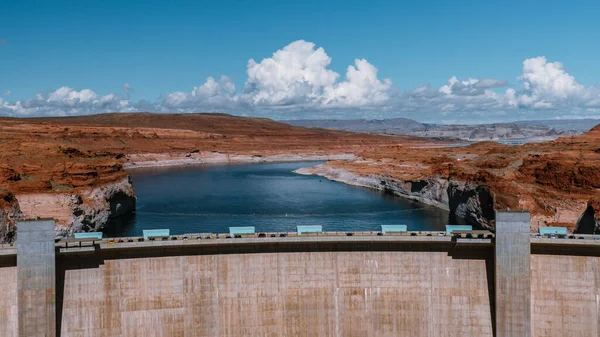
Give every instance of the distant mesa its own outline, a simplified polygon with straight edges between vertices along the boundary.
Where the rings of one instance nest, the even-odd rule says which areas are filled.
[[[281,122],[297,126],[382,134],[405,135],[446,140],[461,140],[473,142],[486,141],[504,141],[519,140],[523,142],[552,140],[560,137],[577,135],[588,131],[600,122],[600,120],[593,119],[575,120],[544,120],[522,121],[503,123],[464,125],[446,125],[422,123],[406,118],[395,118],[379,120],[356,119],[346,120],[333,119],[313,120],[285,120]]]

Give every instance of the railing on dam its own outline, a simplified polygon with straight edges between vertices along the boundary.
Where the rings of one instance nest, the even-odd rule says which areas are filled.
[[[324,239],[329,238],[351,237],[376,239],[376,237],[382,237],[393,238],[393,241],[419,241],[430,238],[426,241],[450,241],[454,239],[480,239],[493,240],[495,234],[489,231],[481,230],[458,230],[453,233],[438,231],[417,231],[395,232],[371,231],[336,231],[316,232],[299,234],[295,232],[264,232],[240,234],[220,233],[193,233],[144,238],[140,236],[105,238],[100,239],[90,238],[64,238],[55,240],[57,248],[72,248],[99,245],[117,245],[125,243],[139,243],[156,244],[156,246],[164,246],[160,243],[180,241],[218,241],[224,243],[235,243],[237,239],[263,239],[267,241],[275,238],[279,240],[283,238],[320,238]],[[586,234],[540,234],[532,233],[529,238],[531,243],[582,245],[600,245],[600,235]],[[16,248],[16,244],[0,244],[0,255]],[[430,240],[434,237],[446,239]]]
[[[333,243],[337,242],[344,243],[360,243],[375,242],[435,244],[454,243],[462,243],[474,245],[491,245],[494,238],[494,233],[482,230],[454,230],[454,232],[442,231],[403,231],[397,232],[380,230],[382,231],[331,231],[298,233],[297,231],[291,232],[224,233],[193,233],[173,235],[138,236],[105,238],[88,237],[74,238],[62,238],[54,240],[58,253],[89,251],[98,248],[102,249],[121,248],[157,248],[169,246],[201,246],[253,244],[288,243]],[[16,245],[3,243],[0,247],[0,255],[16,255]]]

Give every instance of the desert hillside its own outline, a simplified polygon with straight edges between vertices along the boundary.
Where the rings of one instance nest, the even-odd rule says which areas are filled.
[[[572,230],[584,232],[598,232],[600,216],[597,197],[600,187],[600,125],[579,136],[560,138],[554,141],[513,146],[504,145],[493,142],[485,142],[463,147],[417,149],[400,146],[383,146],[359,154],[359,159],[348,161],[332,161],[305,171],[302,173],[323,175],[331,179],[354,183],[366,176],[374,180],[367,183],[394,193],[449,209],[453,213],[476,225],[493,229],[494,209],[522,209],[532,212],[532,231],[543,225],[567,226]]]
[[[568,226],[572,230],[591,232],[598,231],[598,190],[600,186],[600,127],[578,136],[560,138],[551,142],[511,146],[485,142],[465,147],[444,147],[443,143],[413,137],[382,135],[297,127],[267,119],[236,117],[224,114],[179,114],[116,113],[78,117],[21,119],[0,118],[0,209],[0,235],[3,240],[12,239],[15,219],[40,216],[58,219],[57,235],[69,235],[74,232],[99,230],[119,216],[135,211],[135,193],[127,172],[126,167],[243,161],[248,162],[283,160],[326,159],[328,163],[300,172],[307,174],[318,174],[331,179],[378,189],[448,209],[452,215],[480,227],[494,228],[494,208],[526,209],[532,212],[532,230],[543,224]]]
[[[177,114],[115,113],[76,117],[16,119],[12,118],[0,118],[0,190],[4,196],[0,218],[0,226],[5,233],[14,230],[14,219],[18,217],[54,217],[62,226],[60,235],[80,230],[99,230],[118,214],[135,209],[134,191],[124,167],[129,166],[235,161],[288,160],[319,158],[328,159],[332,155],[347,157],[369,149],[391,144],[428,144],[420,139],[397,136],[371,135],[337,131],[295,127],[267,119],[238,117],[222,114]]]
[[[541,120],[535,121],[521,121],[505,123],[458,125],[441,125],[420,123],[412,119],[400,118],[373,120],[358,119],[350,120],[296,120],[282,121],[288,124],[298,126],[383,134],[404,135],[436,139],[459,140],[471,142],[492,141],[519,142],[544,141],[553,140],[560,137],[577,135],[589,130],[599,122],[599,120],[574,120],[548,121]]]

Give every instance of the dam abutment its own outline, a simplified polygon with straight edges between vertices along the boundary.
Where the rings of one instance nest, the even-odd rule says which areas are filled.
[[[530,304],[531,300],[530,271],[530,214],[525,212],[496,212],[495,262],[495,297],[496,337],[527,337],[531,336],[530,320],[531,316]]]
[[[54,220],[20,221],[17,226],[19,238],[17,244],[18,329],[18,337],[38,336],[55,337],[56,317],[55,311],[56,303],[56,288],[54,226]]]

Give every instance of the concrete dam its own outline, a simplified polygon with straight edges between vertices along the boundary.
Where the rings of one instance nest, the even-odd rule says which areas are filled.
[[[93,242],[55,242],[52,220],[19,222],[17,245],[0,247],[0,337],[35,336],[278,336],[600,336],[600,239],[590,235],[561,238],[534,237],[529,232],[529,213],[498,212],[496,235],[446,235],[442,233],[407,233],[403,235],[372,235],[324,233],[317,235],[260,235],[237,238],[178,237],[165,240],[104,239]]]

